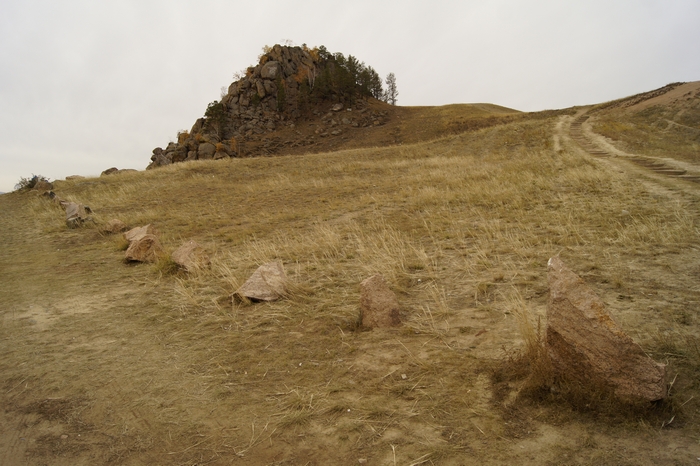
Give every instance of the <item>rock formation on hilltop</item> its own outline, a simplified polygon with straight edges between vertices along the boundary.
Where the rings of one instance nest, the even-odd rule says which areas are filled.
[[[314,116],[330,127],[345,125],[355,127],[377,126],[387,114],[368,110],[366,100],[383,97],[382,80],[372,67],[366,66],[351,55],[346,58],[341,53],[331,54],[323,46],[315,48],[276,45],[270,48],[266,47],[256,66],[247,68],[244,76],[230,85],[225,96],[209,104],[203,118],[198,119],[189,131],[180,131],[177,142],[172,142],[164,149],[159,147],[153,150],[151,168],[188,160],[216,159],[245,156],[267,155],[275,152],[275,143],[265,136],[285,127],[294,128],[294,122],[309,115]],[[323,128],[315,133],[322,137],[340,134],[340,130]],[[303,145],[309,141],[297,141],[296,144]]]

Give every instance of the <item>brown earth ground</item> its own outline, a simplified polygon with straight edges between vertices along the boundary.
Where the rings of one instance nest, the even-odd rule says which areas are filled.
[[[590,114],[588,137],[634,155],[625,137],[609,128],[612,123],[646,125],[657,143],[647,156],[660,156],[661,147],[699,150],[691,136],[680,140],[652,123],[659,114],[677,116],[679,102],[667,102],[647,115],[605,106],[535,114],[472,117],[468,106],[397,109],[396,128],[380,133],[390,146],[305,155],[181,163],[153,171],[55,183],[58,195],[91,205],[98,225],[116,216],[133,226],[154,223],[169,252],[191,238],[205,246],[212,258],[212,268],[188,275],[175,269],[166,257],[154,265],[123,263],[124,240],[99,233],[97,226],[66,230],[62,211],[34,191],[0,196],[3,250],[0,261],[0,465],[400,464],[693,465],[700,463],[700,321],[700,184],[641,168],[621,155],[593,156],[570,137],[570,124],[582,113]],[[529,390],[526,377],[532,362],[523,357],[523,336],[544,317],[547,299],[546,260],[557,254],[602,296],[616,320],[652,357],[669,365],[670,400],[644,409],[626,409],[595,395],[575,398],[552,390]],[[360,280],[381,272],[399,296],[404,324],[395,330],[357,330]],[[261,263],[281,259],[291,280],[288,300],[261,304],[232,303],[228,297]],[[676,159],[696,169],[692,156]],[[693,93],[687,112],[700,99]],[[676,160],[671,149],[662,156]]]

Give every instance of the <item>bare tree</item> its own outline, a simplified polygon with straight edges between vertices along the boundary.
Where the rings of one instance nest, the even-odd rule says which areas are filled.
[[[392,72],[387,75],[386,80],[386,84],[387,88],[384,95],[384,100],[392,105],[396,105],[398,95],[399,95],[397,88],[396,82],[396,78],[393,72]]]

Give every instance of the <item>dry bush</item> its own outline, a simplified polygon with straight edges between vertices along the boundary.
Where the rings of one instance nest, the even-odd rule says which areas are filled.
[[[186,130],[182,130],[177,133],[177,140],[179,144],[184,144],[189,137],[190,137],[189,131]]]

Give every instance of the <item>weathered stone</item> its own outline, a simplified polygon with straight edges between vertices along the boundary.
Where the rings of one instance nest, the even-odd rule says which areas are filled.
[[[176,149],[176,150],[172,152],[172,162],[174,163],[183,161],[186,159],[188,151],[186,146],[181,146]],[[126,171],[124,170],[120,170],[120,172]]]
[[[263,81],[258,80],[257,82],[256,80],[256,86],[257,94],[261,99],[265,97],[266,95],[265,87]]]
[[[274,301],[283,297],[286,293],[286,275],[282,263],[278,261],[261,265],[254,273],[234,294],[234,296],[243,297],[255,301]]]
[[[265,90],[266,94],[270,95],[274,95],[277,91],[277,89],[275,83],[271,81],[267,80],[266,79],[263,83]]]
[[[31,189],[38,191],[48,191],[53,189],[53,185],[52,183],[48,181],[43,179],[38,179],[40,180],[37,180],[33,188]]]
[[[112,219],[105,224],[100,229],[101,232],[105,234],[113,234],[123,232],[128,230],[128,226],[120,220],[116,219]]]
[[[216,146],[210,142],[206,142],[199,145],[198,152],[198,159],[212,159],[216,151]]]
[[[105,176],[114,174],[118,173],[119,169],[115,167],[112,167],[105,170],[101,173],[101,176]]]
[[[340,103],[333,105],[334,106],[330,109],[334,112],[337,112],[343,109],[343,104],[341,103]]]
[[[618,398],[629,401],[654,401],[666,397],[665,365],[657,363],[647,356],[639,345],[632,340],[619,326],[607,311],[603,302],[583,280],[565,266],[558,257],[552,257],[548,263],[550,294],[547,313],[546,346],[555,374],[589,385],[608,387]]]
[[[400,324],[399,306],[395,295],[389,288],[383,276],[378,274],[361,281],[360,288],[361,293],[360,297],[361,319],[362,326],[366,328],[379,328],[396,326]]]
[[[189,134],[194,135],[202,131],[203,126],[204,122],[204,118],[200,118],[195,121],[195,122],[192,127]]]
[[[260,76],[264,79],[275,80],[277,76],[279,69],[279,62],[275,61],[269,61],[263,65],[260,71]]]
[[[85,179],[85,177],[80,175],[69,175],[71,176],[66,176],[65,180],[70,181],[72,180],[76,180]]]
[[[163,150],[161,147],[157,147],[153,149],[152,154],[154,155],[158,155],[162,154]]]
[[[158,257],[164,253],[162,246],[156,236],[151,234],[146,234],[132,241],[131,242],[125,254],[125,259],[128,261],[149,262],[153,262],[157,261]]]
[[[135,241],[144,236],[149,234],[152,235],[157,235],[157,230],[150,224],[140,227],[136,227],[124,233],[124,238],[130,242]]]
[[[91,220],[88,214],[91,213],[90,208],[84,205],[73,202],[67,202],[65,205],[66,219],[66,223],[69,228],[76,228],[82,225],[85,221]]]
[[[238,82],[235,82],[231,84],[228,89],[228,94],[231,95],[237,95],[239,90]]]
[[[166,155],[162,154],[158,155],[153,155],[152,158],[152,163],[148,165],[147,169],[152,169],[161,166],[163,166],[171,164],[171,159],[169,159]]]
[[[202,247],[194,241],[190,240],[173,252],[171,256],[172,260],[188,272],[192,272],[210,266],[210,259]]]

